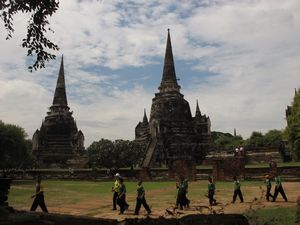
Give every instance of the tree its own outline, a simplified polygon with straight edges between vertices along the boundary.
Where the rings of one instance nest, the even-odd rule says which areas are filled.
[[[89,157],[89,161],[92,167],[102,167],[117,170],[122,167],[130,167],[132,168],[139,163],[144,152],[145,148],[141,145],[134,141],[122,140],[118,140],[112,141],[105,139],[101,139],[100,141],[94,142],[87,148],[88,153]]]
[[[287,115],[287,126],[286,131],[290,148],[292,153],[292,157],[295,161],[300,159],[300,93],[299,88],[295,93],[294,99],[293,100],[292,105],[289,109],[289,115]]]
[[[101,140],[97,142],[93,142],[87,149],[88,154],[89,158],[89,161],[92,167],[102,166],[103,167],[110,168],[114,167],[116,163],[112,160],[115,158],[116,158],[114,148],[112,141],[105,139],[101,139]]]
[[[27,37],[23,39],[22,47],[27,48],[27,56],[31,56],[36,55],[36,60],[33,65],[28,67],[30,71],[45,67],[45,62],[57,58],[54,54],[49,53],[48,50],[59,50],[58,46],[46,37],[47,31],[55,32],[49,27],[48,28],[49,23],[48,19],[56,12],[59,6],[59,0],[47,0],[43,1],[25,0],[0,0],[0,16],[4,23],[5,28],[8,33],[6,39],[10,39],[14,31],[13,19],[14,15],[20,12],[26,14],[30,14],[30,19],[28,20],[27,33]]]
[[[31,141],[26,139],[27,135],[24,130],[24,129],[18,126],[10,124],[6,124],[0,121],[0,159],[1,157],[0,164],[0,169],[17,168],[27,168],[32,166],[34,159],[31,153]]]
[[[243,138],[240,136],[233,136],[233,135],[229,133],[225,133],[213,131],[212,133],[212,137],[213,145],[214,149],[225,150],[231,150],[237,147],[238,146],[243,145]]]
[[[253,131],[249,139],[248,138],[245,142],[246,147],[253,148],[261,147],[265,147],[266,146],[265,143],[264,136],[261,132],[255,131]]]
[[[264,136],[264,140],[265,146],[272,147],[277,147],[281,146],[284,139],[283,136],[283,131],[278,130],[274,129],[273,130],[269,130]]]
[[[126,146],[125,147],[123,152],[122,150],[122,158],[124,161],[125,168],[126,167],[131,167],[133,170],[133,167],[138,165],[142,162],[146,148],[146,146],[135,141],[124,141],[126,142]],[[120,143],[115,145],[117,146],[116,147],[121,144],[122,145],[123,140],[116,140]]]

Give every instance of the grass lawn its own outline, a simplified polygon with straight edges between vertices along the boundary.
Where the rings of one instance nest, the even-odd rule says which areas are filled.
[[[280,167],[287,167],[300,166],[300,160],[299,162],[295,162],[294,161],[290,162],[281,162],[277,163],[277,166]],[[260,163],[258,164],[248,164],[244,166],[247,168],[269,168],[269,164],[267,163]],[[212,165],[197,165],[197,169],[212,169]]]
[[[111,189],[113,185],[113,182],[103,182],[81,181],[68,181],[48,180],[41,182],[45,188],[45,196],[47,200],[47,204],[50,206],[53,205],[58,206],[68,204],[73,204],[79,202],[91,200],[94,198],[111,198],[112,193]],[[30,205],[32,201],[29,197],[34,194],[35,190],[35,185],[34,181],[25,181],[21,182],[13,183],[10,192],[9,197],[9,201],[10,205],[18,207],[22,207]],[[144,182],[144,186],[146,190],[150,192],[157,189],[162,189],[169,190],[174,189],[174,182]],[[126,182],[127,193],[135,193],[136,187],[136,182]]]
[[[293,162],[281,162],[277,163],[277,166],[280,167],[287,167],[300,166],[300,162],[296,162],[292,161]],[[246,165],[246,168],[262,168],[269,167],[269,164],[267,163],[262,163],[258,164],[250,164]]]
[[[296,218],[296,207],[285,208],[281,207],[275,207],[277,208],[261,209],[260,209],[254,212],[250,217],[248,215],[249,222],[250,224],[263,225],[291,225],[295,224]]]
[[[196,168],[199,169],[211,169],[214,167],[211,165],[197,165]]]

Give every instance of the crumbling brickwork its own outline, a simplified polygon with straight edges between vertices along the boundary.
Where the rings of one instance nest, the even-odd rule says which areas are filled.
[[[174,179],[178,178],[180,176],[190,180],[195,180],[196,178],[196,164],[194,161],[182,160],[176,160],[172,162],[169,167],[169,178]]]
[[[211,161],[213,161],[213,177],[217,180],[232,180],[233,176],[236,176],[240,178],[240,179],[244,179],[245,177],[245,158],[243,157],[226,157],[228,158],[218,157],[220,158],[215,158]]]

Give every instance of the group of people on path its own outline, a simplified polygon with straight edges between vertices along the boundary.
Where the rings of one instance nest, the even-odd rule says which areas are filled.
[[[265,176],[266,194],[266,200],[269,201],[271,196],[273,202],[275,202],[277,198],[279,193],[281,194],[283,198],[286,202],[288,201],[281,183],[281,179],[279,175],[276,175],[274,178],[275,184],[274,195],[271,194],[272,183],[269,174]],[[232,202],[230,203],[235,203],[235,202],[238,196],[242,204],[244,201],[243,195],[241,189],[241,183],[238,178],[235,175],[233,178],[234,189]],[[215,191],[216,187],[214,182],[213,181],[212,177],[209,177],[208,182],[208,194],[209,202],[210,206],[218,204],[214,198]]]
[[[288,200],[286,196],[283,188],[281,183],[281,179],[280,176],[276,175],[274,179],[275,180],[275,184],[274,195],[271,194],[272,183],[271,182],[269,174],[268,176],[267,174],[265,178],[266,190],[266,200],[269,201],[271,196],[273,202],[276,201],[278,194],[280,193],[285,201],[287,202]]]
[[[124,183],[124,180],[118,172],[115,176],[115,182],[112,188],[113,196],[113,210],[117,210],[117,204],[120,209],[120,214],[124,214],[122,213],[130,207],[126,201],[126,187]],[[182,210],[184,208],[189,208],[190,201],[187,197],[188,189],[188,180],[181,176],[180,175],[179,180],[176,184],[177,192],[176,207]],[[277,174],[274,178],[275,184],[274,195],[271,194],[272,184],[269,174],[265,176],[266,194],[266,200],[275,202],[280,192],[283,198],[286,202],[288,201],[281,183],[281,178]],[[36,189],[35,194],[31,197],[35,199],[34,200],[31,207],[30,211],[35,211],[39,205],[43,212],[48,212],[47,207],[44,200],[44,188],[41,182],[41,176],[37,176]],[[136,192],[136,204],[134,214],[138,215],[142,205],[146,210],[148,215],[152,212],[149,206],[146,201],[145,194],[145,190],[142,181],[138,181]],[[232,203],[236,203],[235,202],[238,196],[241,203],[244,201],[243,196],[241,189],[241,183],[235,175],[233,178],[233,184],[234,190],[233,194]],[[210,206],[217,205],[217,201],[214,197],[216,189],[216,186],[212,177],[208,177],[208,196]]]
[[[120,213],[118,214],[123,214],[125,210],[126,210],[130,207],[129,206],[126,201],[126,186],[125,186],[123,178],[121,177],[119,173],[118,172],[115,176],[116,180],[115,181],[113,189],[112,187],[113,197],[113,210],[117,210],[117,204],[120,208]],[[142,184],[142,181],[139,181],[137,185],[136,205],[135,210],[135,215],[138,215],[142,204],[146,210],[149,215],[151,212],[150,208],[147,203],[145,197],[145,190]]]

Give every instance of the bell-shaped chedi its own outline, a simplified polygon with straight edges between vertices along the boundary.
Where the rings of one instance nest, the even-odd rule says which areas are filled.
[[[48,109],[50,109],[42,123],[40,130],[36,130],[32,138],[33,144],[33,153],[36,155],[38,164],[37,166],[42,168],[47,167],[66,167],[68,162],[82,153],[84,149],[84,136],[80,129],[78,130],[76,123],[68,106],[67,99],[65,81],[63,58],[62,58],[59,72],[54,96],[52,106]]]
[[[171,168],[175,161],[182,160],[186,160],[186,162],[197,162],[201,160],[210,147],[211,138],[210,131],[210,118],[203,114],[202,116],[197,101],[196,113],[194,117],[192,116],[189,104],[180,92],[180,87],[177,82],[175,67],[169,30],[168,31],[167,40],[162,79],[159,87],[159,91],[152,100],[151,112],[149,122],[144,120],[138,124],[135,131],[136,135],[136,140],[144,143],[147,147],[147,151],[141,167],[146,168],[165,165]]]

